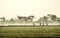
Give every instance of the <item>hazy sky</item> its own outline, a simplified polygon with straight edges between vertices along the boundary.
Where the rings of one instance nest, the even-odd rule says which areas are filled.
[[[17,15],[24,16],[34,15],[37,19],[38,18],[48,14],[54,14],[60,17],[60,0],[0,0],[0,17],[5,16],[3,17],[10,18],[16,18]]]

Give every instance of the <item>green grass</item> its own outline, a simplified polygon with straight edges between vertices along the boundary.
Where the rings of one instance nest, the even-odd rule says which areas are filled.
[[[30,26],[32,27],[0,27],[0,37],[48,37],[46,36],[50,37],[54,37],[58,36],[59,38],[60,34],[60,26],[34,26],[36,27]]]

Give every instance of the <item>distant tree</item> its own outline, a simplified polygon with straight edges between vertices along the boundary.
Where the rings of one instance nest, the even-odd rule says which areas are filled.
[[[47,21],[47,17],[45,16],[43,17],[45,22]]]
[[[5,21],[5,17],[1,17],[0,19],[3,21]]]
[[[41,23],[40,21],[40,25],[41,27]]]
[[[1,19],[0,17],[2,25],[4,25],[5,17],[1,17]]]
[[[21,16],[17,16],[18,20],[19,19],[23,18]]]
[[[50,16],[52,21],[56,21],[56,17],[58,16],[50,14],[49,14],[46,16]]]
[[[32,20],[30,21],[33,21],[34,16],[30,15],[32,16],[30,16],[28,17]]]
[[[48,17],[45,16],[43,17],[44,21],[43,19],[44,23],[46,23],[48,26],[48,19],[47,21]]]
[[[32,15],[28,17],[32,20],[31,21],[35,27],[35,22],[33,21],[35,17]]]
[[[15,21],[12,17],[10,20],[11,23],[15,23]]]
[[[25,22],[28,22],[28,17],[24,16]]]
[[[27,17],[26,16],[22,17],[23,16],[18,16],[17,15],[18,19],[24,18],[24,19],[27,23],[29,19],[31,23],[32,22],[34,26],[35,24],[35,22],[33,21],[35,17],[32,15],[31,15]]]
[[[52,15],[51,17],[52,21],[56,21],[56,15]]]
[[[40,25],[41,27],[42,20],[41,16],[37,21]]]
[[[12,19],[11,17],[10,21],[14,21],[13,17]]]
[[[60,23],[60,19],[58,20],[56,21]]]

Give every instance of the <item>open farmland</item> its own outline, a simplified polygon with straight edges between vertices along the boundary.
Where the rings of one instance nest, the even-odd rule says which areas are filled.
[[[33,26],[27,27],[29,26],[24,27],[22,26],[18,27],[20,26],[7,26],[5,27],[0,27],[0,37],[2,38],[6,38],[11,37],[9,38],[14,38],[27,37],[57,37],[55,36],[59,37],[60,35],[60,26]]]

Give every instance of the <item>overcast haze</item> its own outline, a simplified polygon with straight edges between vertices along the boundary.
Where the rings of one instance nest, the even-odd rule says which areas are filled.
[[[60,16],[60,0],[0,0],[0,17],[5,16],[3,17],[10,18],[16,18],[17,15],[22,16],[26,16],[33,15],[37,18],[41,17],[48,14],[53,14],[58,16],[59,18]]]

